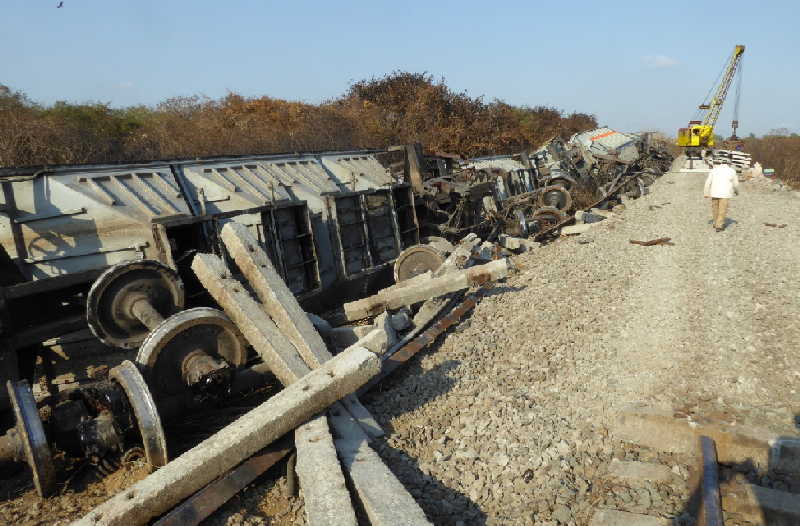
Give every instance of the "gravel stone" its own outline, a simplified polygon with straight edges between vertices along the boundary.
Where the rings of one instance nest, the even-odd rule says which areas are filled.
[[[380,453],[407,487],[417,487],[430,494],[430,504],[421,504],[431,520],[438,524],[588,524],[597,509],[604,507],[662,517],[682,517],[689,496],[686,482],[693,460],[617,442],[607,431],[618,410],[634,401],[786,432],[795,424],[790,408],[800,406],[796,385],[800,372],[793,350],[800,339],[800,317],[796,316],[800,286],[796,270],[800,255],[800,219],[800,201],[789,191],[773,192],[771,186],[742,182],[740,196],[730,203],[728,229],[716,234],[710,223],[710,203],[702,198],[703,176],[671,173],[657,180],[649,194],[615,209],[613,216],[594,226],[590,245],[577,242],[580,237],[562,238],[542,248],[513,258],[522,271],[496,286],[477,306],[464,330],[450,332],[363,400],[382,425],[392,431]],[[660,463],[678,475],[668,483],[612,481],[606,476],[612,459]],[[400,470],[399,456],[429,462],[429,480],[416,468]],[[670,236],[675,245],[646,247],[629,244],[629,240],[646,240]],[[767,228],[763,223],[790,223],[784,229]],[[447,510],[440,506],[446,495],[453,497]],[[452,456],[447,462],[433,452]]]

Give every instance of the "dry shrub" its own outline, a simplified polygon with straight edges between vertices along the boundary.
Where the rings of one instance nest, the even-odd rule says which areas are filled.
[[[471,156],[517,152],[535,146],[555,135],[567,136],[597,126],[594,116],[581,113],[566,115],[554,108],[513,106],[498,100],[487,103],[482,98],[454,92],[441,80],[436,81],[428,74],[395,72],[383,77],[355,82],[341,97],[316,105],[265,97],[249,98],[233,93],[217,100],[196,96],[171,98],[153,107],[138,106],[116,109],[99,102],[80,104],[59,102],[49,107],[38,105],[19,93],[0,85],[0,166],[128,161],[234,154],[329,150],[355,148],[379,148],[394,144],[420,142],[432,150]]]
[[[745,139],[745,151],[753,155],[753,160],[761,163],[764,168],[771,168],[775,170],[776,176],[791,186],[800,189],[800,136],[796,135],[787,136],[767,135],[761,138],[751,138]]]

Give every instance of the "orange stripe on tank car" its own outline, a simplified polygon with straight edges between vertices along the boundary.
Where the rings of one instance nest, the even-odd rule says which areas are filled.
[[[590,140],[593,141],[604,138],[617,133],[619,133],[615,131],[612,131],[591,137]]]

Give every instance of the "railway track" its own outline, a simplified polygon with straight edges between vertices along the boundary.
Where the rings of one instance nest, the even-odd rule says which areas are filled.
[[[800,441],[794,436],[778,436],[762,430],[689,418],[678,413],[648,409],[637,409],[623,412],[613,433],[630,455],[643,460],[614,460],[598,484],[597,494],[601,503],[591,520],[591,526],[610,526],[620,524],[637,524],[645,526],[689,525],[708,526],[800,525],[800,456]],[[644,506],[638,499],[618,499],[619,495],[630,494],[636,496],[637,492],[650,492],[649,501],[663,500],[662,512],[672,507],[670,515],[653,514],[653,507]]]

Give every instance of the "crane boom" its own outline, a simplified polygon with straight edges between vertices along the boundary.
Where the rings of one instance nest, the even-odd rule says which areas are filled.
[[[745,45],[736,45],[734,51],[730,58],[722,80],[709,104],[709,110],[703,122],[703,125],[714,127],[716,123],[725,100],[729,89],[745,49]]]
[[[678,146],[691,147],[709,147],[714,146],[714,128],[726,98],[727,94],[740,62],[745,49],[745,45],[736,45],[728,61],[720,82],[709,102],[700,105],[698,109],[708,111],[702,121],[690,121],[689,127],[679,129],[677,142]]]

